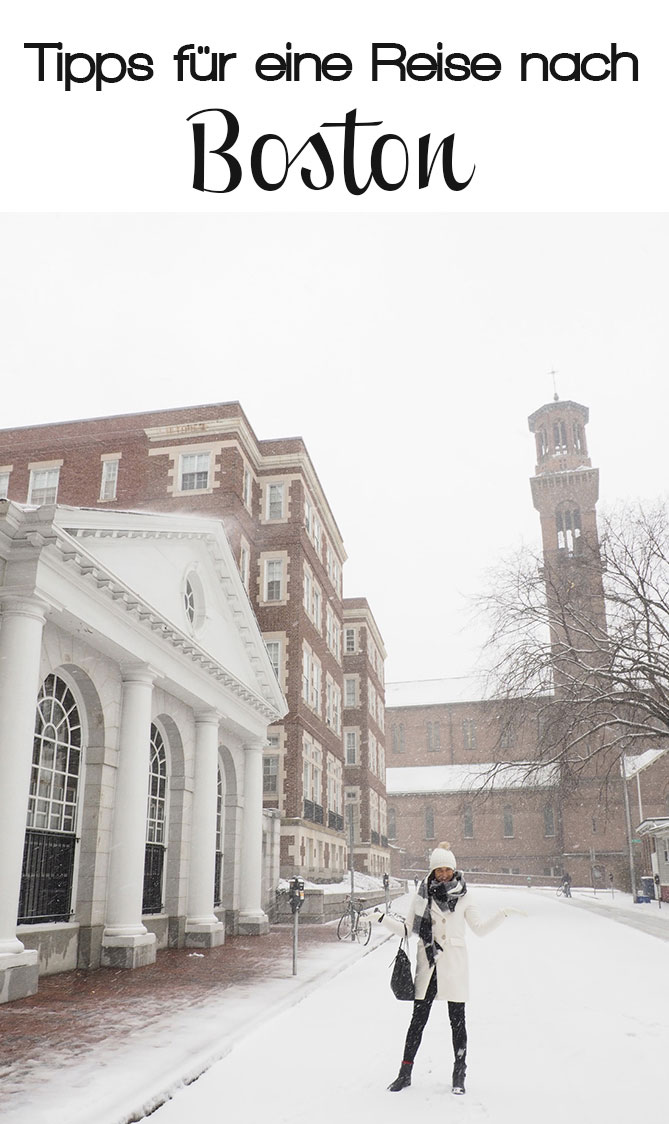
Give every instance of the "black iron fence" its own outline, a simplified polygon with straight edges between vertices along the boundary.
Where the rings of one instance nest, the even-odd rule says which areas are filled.
[[[223,859],[223,853],[220,851],[216,851],[215,858],[214,894],[214,906],[220,906],[222,901],[222,881]]]

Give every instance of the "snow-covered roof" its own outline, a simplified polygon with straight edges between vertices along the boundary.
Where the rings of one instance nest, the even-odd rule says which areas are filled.
[[[482,676],[461,676],[463,677],[385,683],[385,708],[433,705],[473,701],[478,701],[486,697],[486,679]]]
[[[549,787],[557,782],[557,770],[551,766],[537,766],[527,763],[518,763],[511,765],[497,766],[493,763],[415,766],[386,769],[386,795],[437,793],[461,793],[481,790],[487,785],[497,790],[520,788]]]
[[[669,747],[662,748],[651,748],[637,755],[624,755],[625,774],[628,778],[632,777],[644,770],[665,753]]]

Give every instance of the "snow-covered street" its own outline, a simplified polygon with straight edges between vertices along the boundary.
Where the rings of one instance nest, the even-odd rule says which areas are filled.
[[[540,890],[476,889],[485,912],[510,904],[527,912],[527,917],[510,917],[501,928],[481,941],[469,933],[472,998],[467,1008],[469,1039],[467,1096],[456,1099],[449,1090],[452,1059],[446,1004],[436,1002],[416,1062],[412,1087],[396,1095],[385,1091],[398,1069],[411,1006],[394,1000],[389,988],[390,964],[397,941],[385,942],[344,972],[246,1038],[197,1082],[180,1092],[151,1118],[158,1124],[177,1124],[221,1118],[232,1111],[243,1112],[247,1119],[338,1124],[344,1119],[398,1121],[422,1119],[429,1108],[433,1118],[524,1124],[601,1120],[610,1124],[653,1116],[667,1110],[663,1087],[669,1034],[669,976],[667,942],[579,907]]]

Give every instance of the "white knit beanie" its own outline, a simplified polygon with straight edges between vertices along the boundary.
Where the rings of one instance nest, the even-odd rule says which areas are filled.
[[[429,859],[429,870],[432,871],[437,868],[442,867],[446,867],[456,870],[456,860],[448,842],[440,842],[432,852]]]

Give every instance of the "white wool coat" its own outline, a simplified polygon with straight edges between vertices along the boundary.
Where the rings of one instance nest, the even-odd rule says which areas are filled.
[[[484,936],[499,926],[506,918],[502,909],[485,920],[477,907],[476,896],[469,890],[457,903],[454,911],[442,911],[437,902],[431,901],[431,912],[434,938],[442,948],[442,953],[435,949],[435,965],[437,973],[437,998],[454,1002],[466,1002],[468,998],[468,961],[465,937],[465,924],[478,936]],[[418,936],[415,981],[415,1000],[424,999],[433,970],[430,966],[422,940]],[[404,936],[404,925],[398,917],[386,914],[382,919],[382,924],[400,937]],[[406,920],[407,934],[412,935],[416,904],[419,899],[417,892],[412,898]]]

